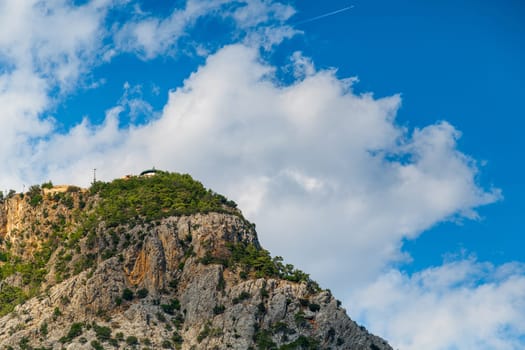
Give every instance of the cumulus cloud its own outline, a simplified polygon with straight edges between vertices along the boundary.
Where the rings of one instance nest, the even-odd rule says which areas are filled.
[[[399,96],[375,98],[370,94],[358,95],[352,92],[352,80],[339,80],[333,71],[312,71],[288,87],[275,84],[275,68],[261,61],[257,50],[240,45],[232,45],[209,57],[205,65],[187,79],[183,86],[171,92],[167,103],[159,117],[147,125],[118,129],[118,115],[124,111],[122,107],[111,110],[105,124],[94,129],[86,121],[73,129],[69,134],[42,141],[33,159],[33,164],[48,164],[45,172],[50,178],[65,181],[75,174],[75,181],[86,184],[91,167],[99,169],[99,174],[107,179],[131,172],[138,172],[137,163],[191,173],[209,186],[232,197],[258,225],[262,241],[274,254],[284,255],[292,262],[309,271],[326,286],[331,286],[343,295],[375,276],[389,263],[406,259],[400,250],[402,239],[416,236],[439,221],[457,217],[475,217],[475,207],[498,200],[499,190],[483,190],[475,181],[477,171],[474,161],[456,149],[459,132],[448,123],[442,122],[409,132],[395,123],[395,115],[401,102]],[[75,155],[61,151],[78,142],[84,145],[82,154]],[[304,70],[304,60],[296,60],[299,70]],[[53,161],[47,162],[52,153]]]
[[[498,266],[479,262],[474,258],[459,260],[446,262],[441,266],[427,269],[411,275],[394,270],[384,274],[367,287],[360,290],[352,296],[351,313],[363,320],[375,330],[388,339],[396,348],[409,350],[414,349],[522,349],[523,343],[519,340],[525,333],[525,265],[514,263]]]
[[[100,40],[104,30],[101,22],[105,15],[106,8],[109,2],[93,1],[79,7],[71,5],[69,1],[61,0],[47,1],[1,1],[0,6],[0,62],[11,71],[26,70],[33,74],[46,80],[47,85],[57,85],[63,90],[75,84],[79,76],[92,62],[94,53],[100,48]]]
[[[2,177],[6,184],[16,185],[23,179],[31,178],[32,169],[24,169],[24,164],[32,153],[35,140],[47,137],[54,128],[54,120],[44,114],[54,103],[54,96],[68,93],[77,85],[80,76],[88,70],[95,61],[102,45],[100,39],[104,32],[102,23],[109,1],[93,1],[78,7],[65,0],[43,1],[0,1],[0,96],[2,135],[0,139],[0,162],[5,165]]]
[[[9,0],[0,2],[0,95],[2,135],[0,139],[0,161],[8,166],[2,172],[3,183],[21,190],[23,183],[30,183],[40,178],[35,168],[45,169],[52,168],[53,164],[27,164],[26,160],[33,154],[40,152],[42,146],[35,148],[41,138],[45,142],[56,128],[55,120],[47,114],[64,97],[78,88],[96,88],[103,80],[88,84],[90,70],[97,65],[107,62],[120,53],[130,51],[146,58],[168,53],[186,31],[200,17],[213,14],[234,18],[239,22],[238,28],[247,31],[253,25],[274,17],[279,21],[289,15],[291,7],[268,2],[247,0],[234,3],[222,0],[209,1],[189,0],[183,10],[176,10],[167,18],[158,18],[137,11],[138,18],[132,18],[122,23],[106,23],[109,11],[119,12],[127,9],[128,0],[92,0],[79,5],[67,0],[37,1],[21,1]],[[131,120],[134,114],[153,114],[151,107],[147,102],[135,98],[126,100],[127,107],[131,108]]]

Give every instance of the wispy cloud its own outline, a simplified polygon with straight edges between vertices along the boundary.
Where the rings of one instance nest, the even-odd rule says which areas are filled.
[[[117,51],[124,51],[136,53],[144,59],[151,59],[159,55],[176,54],[180,40],[190,35],[198,20],[206,16],[212,16],[227,22],[231,21],[234,28],[231,33],[231,42],[242,40],[257,47],[261,46],[267,49],[299,33],[299,32],[284,24],[295,12],[294,7],[277,2],[266,0],[239,0],[235,1],[217,0],[208,1],[194,0],[188,0],[183,8],[175,8],[168,17],[161,18],[139,11],[139,17],[116,27],[114,35]],[[218,46],[224,46],[224,41]]]

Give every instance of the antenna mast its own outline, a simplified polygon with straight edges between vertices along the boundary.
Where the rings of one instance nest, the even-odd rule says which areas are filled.
[[[93,171],[93,184],[97,183],[96,182],[96,170],[98,169],[94,168]]]

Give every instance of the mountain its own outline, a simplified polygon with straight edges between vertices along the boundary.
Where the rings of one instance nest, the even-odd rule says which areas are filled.
[[[233,202],[203,186],[188,175],[156,171],[107,182],[96,182],[88,189],[71,186],[54,186],[50,183],[31,187],[27,193],[2,195],[0,202],[0,343],[3,349],[314,349],[382,350],[391,348],[384,340],[371,334],[351,320],[329,290],[324,290],[305,273],[286,263],[279,257],[273,257],[259,245],[254,225],[246,220]]]

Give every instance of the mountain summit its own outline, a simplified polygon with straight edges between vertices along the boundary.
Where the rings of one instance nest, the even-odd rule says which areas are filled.
[[[324,290],[305,273],[286,263],[279,257],[273,257],[259,245],[254,225],[246,220],[233,202],[203,186],[189,176],[157,171],[138,176],[130,176],[107,183],[97,181],[88,189],[71,186],[54,186],[50,183],[31,187],[28,193],[0,196],[0,341],[1,349],[231,349],[331,349],[382,350],[391,348],[384,340],[371,334],[351,320],[329,290]]]

